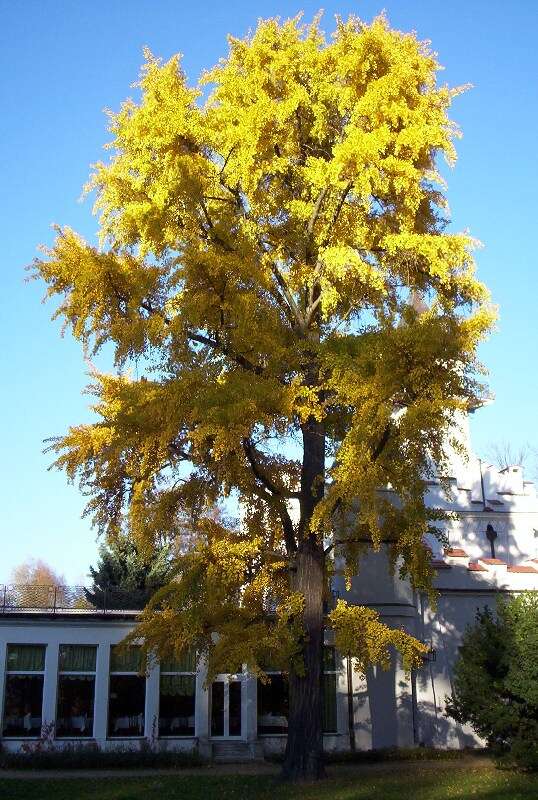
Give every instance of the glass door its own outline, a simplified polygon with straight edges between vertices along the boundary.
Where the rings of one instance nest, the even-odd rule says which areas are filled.
[[[214,681],[211,687],[210,722],[211,736],[217,738],[225,738],[240,737],[242,733],[242,682],[234,676],[225,676]]]

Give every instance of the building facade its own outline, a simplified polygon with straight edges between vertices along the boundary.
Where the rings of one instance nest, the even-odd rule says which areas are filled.
[[[197,750],[203,757],[254,757],[284,751],[287,727],[287,690],[285,674],[268,671],[269,682],[261,684],[245,670],[236,675],[220,675],[208,687],[204,667],[188,654],[181,663],[150,664],[144,676],[138,649],[117,647],[135,623],[136,612],[90,609],[78,603],[39,602],[22,609],[8,587],[0,589],[0,712],[2,745],[8,749],[30,749],[46,739],[58,746],[88,743],[104,749],[151,746],[157,749]],[[367,604],[377,609],[386,624],[403,628],[430,646],[422,668],[407,676],[396,657],[388,671],[372,668],[365,677],[355,671],[353,662],[326,642],[323,685],[324,742],[327,750],[369,749],[416,746],[460,747],[480,744],[473,732],[444,716],[445,699],[451,692],[452,672],[463,630],[474,620],[477,608],[495,607],[498,596],[538,588],[538,500],[533,483],[525,480],[520,465],[499,470],[471,455],[466,460],[454,455],[448,498],[437,479],[428,484],[428,501],[455,513],[446,531],[449,547],[441,549],[436,540],[430,541],[439,597],[435,610],[405,582],[389,572],[386,552],[367,554],[348,591],[341,577],[334,577],[333,591],[350,603]]]

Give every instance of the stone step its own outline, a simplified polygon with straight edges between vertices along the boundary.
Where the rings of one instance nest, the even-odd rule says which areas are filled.
[[[212,742],[212,757],[213,761],[221,763],[242,763],[252,761],[254,757],[250,747],[246,742],[240,741],[223,741],[221,742]]]

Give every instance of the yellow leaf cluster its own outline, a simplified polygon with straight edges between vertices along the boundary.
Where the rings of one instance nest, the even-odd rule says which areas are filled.
[[[421,666],[428,649],[426,645],[420,642],[402,629],[391,628],[380,621],[379,614],[373,609],[361,606],[349,606],[342,600],[338,600],[336,608],[328,615],[334,631],[335,644],[339,651],[355,658],[355,668],[365,675],[368,665],[379,665],[383,670],[390,667],[393,649],[399,653],[405,671],[409,672],[413,669]]]

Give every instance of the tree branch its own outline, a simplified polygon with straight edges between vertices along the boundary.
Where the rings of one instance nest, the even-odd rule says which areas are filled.
[[[292,521],[283,499],[273,495],[264,488],[256,485],[252,488],[255,494],[275,509],[280,518],[283,530],[285,547],[289,558],[297,549],[297,545],[295,537],[295,533]]]
[[[238,366],[257,375],[263,375],[264,371],[263,367],[254,364],[241,354],[234,353],[233,350],[220,342],[203,335],[192,332],[187,332],[187,337],[192,340],[216,350],[234,361]],[[166,324],[170,324],[170,319],[154,309],[149,301],[144,301],[139,304],[149,314],[161,314]]]
[[[350,181],[346,186],[343,191],[337,206],[334,213],[329,227],[329,231],[327,235],[323,241],[322,246],[324,246],[328,243],[331,230],[332,230],[338,219],[345,201],[353,185],[354,184]]]
[[[233,248],[218,235],[215,231],[215,227],[204,202],[203,198],[199,198],[199,203],[207,223],[208,228],[207,232],[201,224],[200,226],[204,233],[210,237],[214,242],[220,245],[225,252],[232,253],[234,252]]]
[[[235,149],[236,149],[237,145],[233,145],[230,149],[227,156],[223,159],[223,163],[219,173],[221,177],[226,167],[231,156]]]
[[[293,492],[287,492],[281,489],[265,474],[256,460],[255,456],[256,450],[250,439],[246,438],[242,440],[242,445],[246,456],[254,476],[263,486],[263,490],[260,490],[260,496],[276,509],[280,517],[283,529],[284,539],[288,555],[290,555],[297,550],[297,546],[293,524],[288,510],[286,506],[285,499],[299,498],[299,493]]]
[[[204,200],[211,200],[220,202],[229,203],[233,205],[236,205],[236,200],[230,197],[223,197],[208,195],[204,195]]]
[[[358,538],[354,538],[334,541],[323,550],[326,555],[331,552],[331,550],[338,546],[342,545],[351,544],[360,544],[362,543],[373,544],[373,539],[366,537],[362,537]],[[395,543],[396,539],[378,539],[379,543],[388,544]]]
[[[300,310],[284,279],[277,266],[273,264],[271,267],[272,272],[293,314],[294,319],[302,330],[304,330],[305,322]]]
[[[255,446],[249,438],[243,438],[242,443],[243,449],[251,467],[252,471],[255,476],[269,492],[275,496],[290,499],[300,499],[300,492],[292,492],[276,485],[269,476],[265,473],[256,457],[257,453]]]
[[[389,440],[393,425],[392,421],[389,420],[378,443],[372,452],[372,460],[375,462],[379,457],[383,451]]]
[[[308,308],[305,314],[305,325],[307,328],[310,324],[315,313],[317,309],[321,303],[322,298],[321,293],[319,293],[315,300],[313,299],[310,300]]]
[[[315,225],[320,213],[323,202],[329,191],[331,187],[327,186],[320,191],[318,196],[313,210],[307,226],[307,230],[308,236],[312,236]]]
[[[150,315],[159,314],[164,320],[165,324],[170,325],[171,320],[159,310],[160,311],[155,310],[149,301],[141,301],[139,305],[144,310]]]
[[[259,365],[255,365],[242,355],[234,352],[233,350],[222,343],[204,335],[191,332],[187,332],[187,337],[191,340],[201,344],[219,352],[233,361],[239,366],[248,371],[260,376],[264,374],[264,368]]]
[[[173,442],[168,443],[168,449],[176,456],[186,461],[190,461],[191,457],[188,453],[179,447]]]

